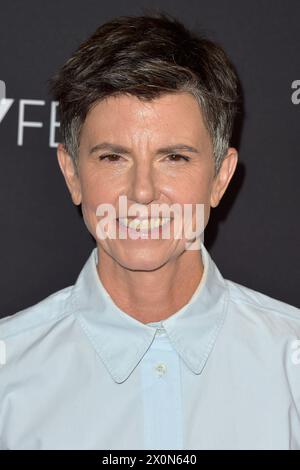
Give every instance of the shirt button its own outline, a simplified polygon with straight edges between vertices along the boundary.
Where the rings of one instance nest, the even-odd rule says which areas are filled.
[[[162,363],[158,363],[160,364],[157,364],[155,368],[159,377],[162,377],[165,373],[167,369],[166,365]]]
[[[158,328],[156,329],[157,335],[164,335],[166,332],[167,331],[163,328]]]

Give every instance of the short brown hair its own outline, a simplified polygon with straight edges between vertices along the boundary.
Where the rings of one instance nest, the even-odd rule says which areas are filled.
[[[81,129],[87,115],[92,106],[108,96],[127,93],[149,101],[166,93],[185,91],[190,93],[197,99],[203,113],[204,121],[212,139],[215,167],[217,173],[229,146],[235,116],[238,109],[239,93],[239,82],[234,68],[221,46],[202,36],[190,31],[176,19],[167,13],[158,12],[139,16],[121,16],[102,25],[84,42],[78,48],[57,73],[49,81],[50,91],[59,104],[61,135],[64,146],[76,165],[80,140]]]

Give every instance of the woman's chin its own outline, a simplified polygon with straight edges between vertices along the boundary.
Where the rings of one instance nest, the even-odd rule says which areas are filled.
[[[134,271],[153,271],[158,269],[162,267],[168,260],[167,258],[158,256],[155,259],[152,254],[152,256],[143,255],[137,256],[126,256],[119,259],[119,263],[126,269]]]
[[[105,251],[120,265],[126,269],[134,271],[153,271],[159,269],[169,261],[179,256],[184,250],[184,245],[183,240],[135,240],[137,241],[129,240],[116,240],[109,243],[101,244]]]
[[[143,250],[140,246],[140,249],[133,249],[119,252],[112,254],[116,261],[126,269],[134,271],[153,271],[158,269],[168,262],[170,258],[170,252],[165,250],[153,249],[148,248],[144,247]]]

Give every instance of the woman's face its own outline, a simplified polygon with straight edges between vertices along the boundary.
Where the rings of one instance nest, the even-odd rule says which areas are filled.
[[[229,149],[218,176],[214,177],[214,166],[212,142],[205,126],[198,103],[192,95],[185,93],[165,94],[152,101],[144,102],[131,95],[112,96],[96,104],[89,112],[82,128],[78,158],[78,176],[75,174],[72,161],[60,145],[58,149],[58,159],[75,204],[82,204],[82,211],[87,228],[96,240],[99,250],[103,250],[122,266],[134,270],[153,270],[178,257],[186,250],[187,246],[185,237],[174,238],[174,219],[170,221],[170,237],[162,238],[161,232],[155,238],[151,238],[151,232],[139,238],[132,239],[126,228],[116,220],[116,238],[98,239],[97,225],[101,219],[96,209],[102,204],[108,204],[115,209],[115,217],[127,215],[120,214],[119,197],[126,196],[128,211],[135,203],[149,210],[147,217],[151,218],[151,206],[163,203],[168,209],[174,204],[183,209],[185,203],[193,206],[192,226],[195,228],[196,204],[202,204],[205,226],[209,218],[210,208],[216,206],[224,193],[236,166],[237,154],[235,149]],[[119,227],[128,234],[125,238],[119,238],[118,233]]]

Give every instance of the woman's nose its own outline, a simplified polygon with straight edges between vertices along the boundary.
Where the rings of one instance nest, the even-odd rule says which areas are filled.
[[[158,178],[154,171],[153,167],[148,163],[137,164],[132,174],[131,187],[130,195],[132,200],[134,200],[138,203],[144,204],[148,204],[153,200],[157,199],[158,195]]]

